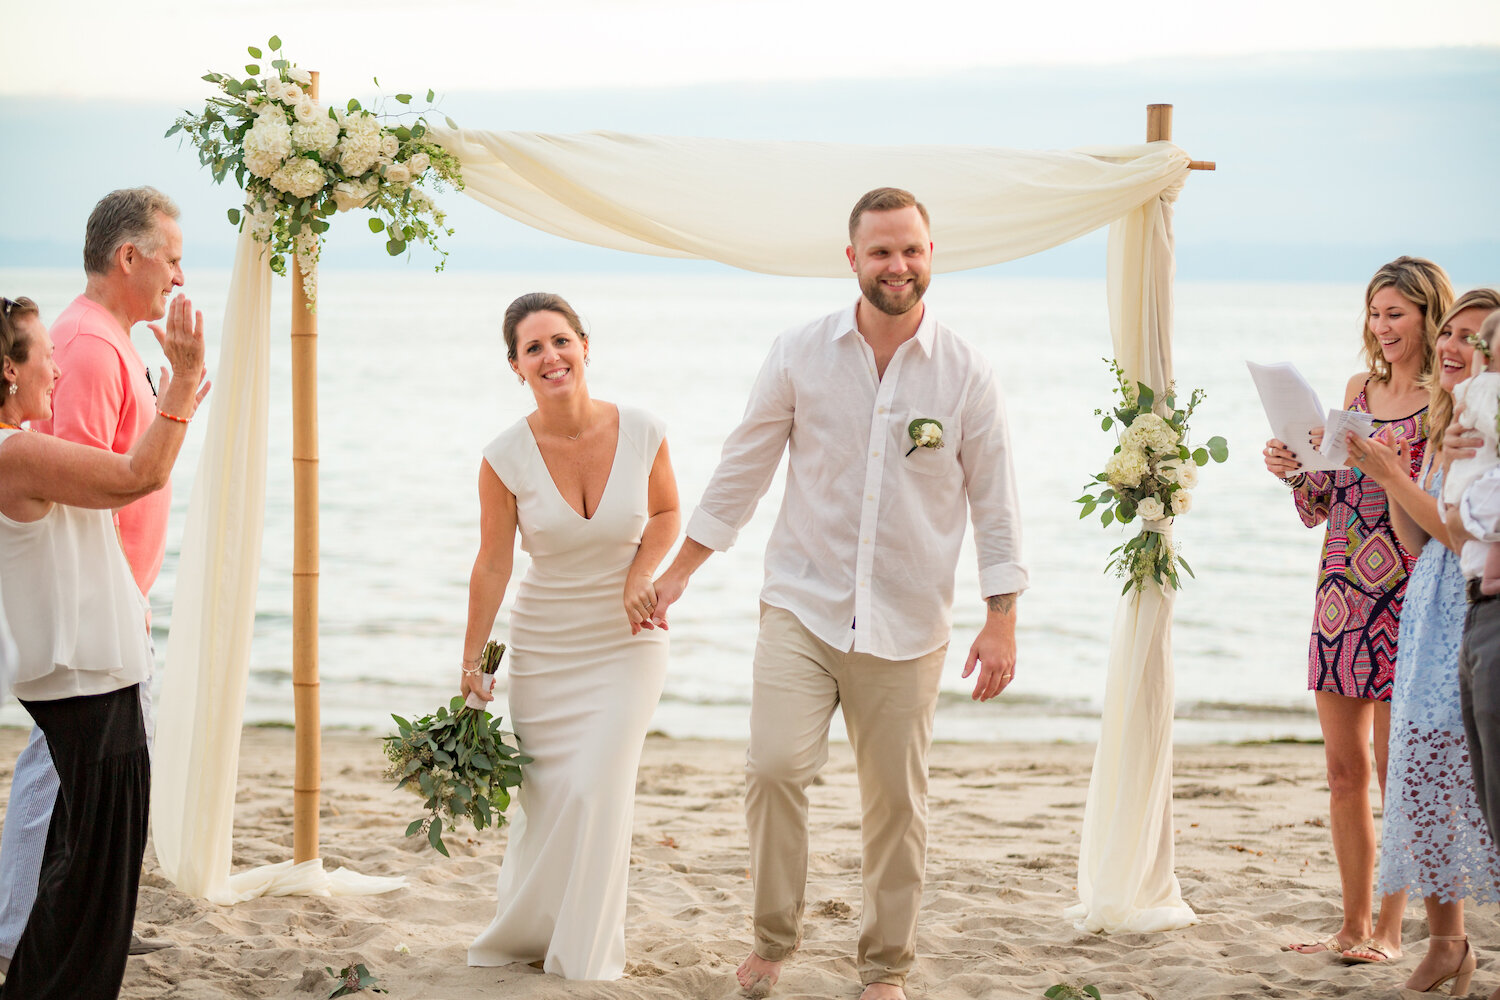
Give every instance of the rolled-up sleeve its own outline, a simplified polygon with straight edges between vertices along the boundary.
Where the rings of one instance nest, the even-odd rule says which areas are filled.
[[[687,536],[716,552],[730,549],[770,485],[790,437],[796,397],[784,361],[784,340],[779,337],[772,347],[753,386],[743,419],[725,442],[720,462],[686,528]]]
[[[1500,542],[1500,467],[1492,469],[1469,486],[1462,496],[1459,508],[1464,528],[1479,541],[1490,543]]]
[[[1024,591],[1029,585],[1029,574],[1021,562],[1021,532],[1012,456],[1004,404],[994,375],[986,365],[976,376],[965,401],[962,438],[959,454],[977,549],[981,598]]]

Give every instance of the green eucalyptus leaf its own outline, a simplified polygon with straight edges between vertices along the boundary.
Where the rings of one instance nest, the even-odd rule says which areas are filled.
[[[441,817],[434,817],[428,832],[428,840],[432,847],[445,857],[451,856],[442,839],[441,835],[443,824]]]
[[[429,104],[433,102],[435,98],[435,90],[429,89],[426,96],[426,100]]]
[[[1101,430],[1109,430],[1113,425],[1114,421],[1111,416],[1105,415],[1101,422]]]
[[[405,241],[397,239],[392,239],[387,242],[386,247],[387,251],[390,256],[398,256],[407,250]]]
[[[268,47],[273,51],[279,51],[281,48],[281,41],[278,36],[274,35],[269,38]]]
[[[368,220],[369,229],[373,233],[379,233],[383,231],[385,227],[384,221],[377,217],[373,217]]]
[[[394,99],[399,103],[406,105],[410,104],[412,98],[412,94],[403,93],[395,95]]]
[[[229,221],[234,225],[239,225],[241,218],[241,214],[239,210],[233,208],[228,210],[227,215]]]
[[[254,46],[249,46],[247,49],[248,54],[255,59],[261,59],[263,55],[262,50]]]
[[[1201,467],[1208,464],[1210,458],[1210,454],[1205,448],[1198,448],[1192,453],[1192,458],[1196,465]]]
[[[445,122],[450,129],[457,131],[459,127],[455,121],[450,117],[445,117]]]
[[[259,65],[255,64],[247,64],[244,68],[246,72],[252,76],[258,75],[261,71]]]
[[[424,821],[423,819],[416,819],[406,827],[405,836],[411,836],[421,831]]]
[[[1208,450],[1213,459],[1217,463],[1221,463],[1226,461],[1229,453],[1227,441],[1221,436],[1213,436],[1207,443]]]

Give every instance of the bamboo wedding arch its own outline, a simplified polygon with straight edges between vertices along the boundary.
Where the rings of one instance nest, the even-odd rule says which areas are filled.
[[[468,195],[542,231],[605,247],[680,258],[705,258],[768,273],[823,276],[847,274],[841,233],[848,207],[864,191],[886,183],[913,189],[932,211],[936,272],[978,267],[1024,256],[1109,225],[1109,305],[1115,355],[1127,375],[1161,391],[1171,380],[1172,271],[1171,207],[1190,171],[1216,169],[1171,145],[1172,105],[1148,105],[1146,144],[1043,153],[972,147],[873,147],[652,137],[599,133],[581,135],[433,130],[435,139],[461,160]],[[264,254],[242,233],[226,316],[216,395],[188,518],[168,651],[156,756],[167,765],[153,793],[153,827],[164,872],[186,892],[226,903],[264,893],[386,891],[399,881],[322,873],[319,853],[320,778],[317,314],[307,309],[300,260],[294,270],[291,337],[294,493],[293,678],[296,731],[292,860],[230,877],[233,795],[263,513],[269,283]],[[1114,630],[1100,742],[1084,820],[1075,918],[1089,930],[1161,930],[1193,922],[1172,870],[1170,593],[1151,588],[1122,596]]]

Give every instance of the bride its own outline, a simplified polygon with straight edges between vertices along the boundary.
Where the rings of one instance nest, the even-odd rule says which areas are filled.
[[[653,573],[679,531],[678,497],[661,421],[645,413],[590,398],[585,376],[590,343],[574,310],[557,295],[530,292],[507,307],[503,327],[511,367],[535,396],[536,409],[486,446],[479,476],[481,543],[471,576],[461,690],[485,698],[477,665],[512,573],[516,531],[532,563],[517,592],[509,629],[508,701],[513,728],[528,757],[516,816],[498,880],[498,912],[467,952],[471,967],[530,962],[568,979],[617,979],[625,964],[624,925],[634,789],[642,744],[664,681],[668,648],[665,622],[654,617]]]

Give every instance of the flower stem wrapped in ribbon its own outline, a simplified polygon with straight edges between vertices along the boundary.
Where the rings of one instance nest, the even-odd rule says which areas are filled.
[[[413,722],[393,715],[399,731],[382,739],[389,764],[385,775],[397,781],[397,788],[407,788],[424,797],[427,815],[411,822],[405,835],[425,834],[431,846],[446,857],[450,855],[442,839],[445,816],[450,830],[460,818],[469,818],[476,830],[503,825],[511,796],[508,790],[522,783],[522,766],[533,761],[516,747],[506,743],[499,718],[485,710],[466,707],[462,697],[455,696],[447,707]],[[490,640],[480,656],[482,673],[494,676],[506,647]]]
[[[1119,427],[1114,452],[1088,489],[1104,486],[1098,493],[1084,493],[1076,502],[1082,505],[1080,520],[1102,507],[1101,524],[1128,523],[1140,516],[1143,530],[1112,551],[1106,569],[1126,579],[1122,592],[1142,589],[1147,579],[1180,590],[1179,565],[1193,576],[1193,570],[1170,543],[1163,530],[1173,517],[1190,511],[1199,469],[1211,462],[1226,462],[1229,450],[1223,437],[1211,437],[1203,448],[1188,448],[1188,420],[1205,395],[1202,389],[1194,389],[1185,408],[1178,409],[1173,386],[1159,401],[1149,386],[1127,379],[1118,362],[1105,358],[1115,376],[1121,404],[1108,412],[1097,410],[1103,431]]]

